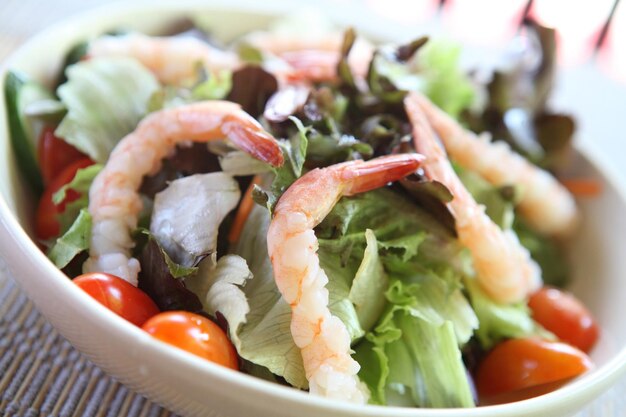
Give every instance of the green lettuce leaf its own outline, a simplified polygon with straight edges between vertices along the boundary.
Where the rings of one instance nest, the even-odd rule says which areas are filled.
[[[91,233],[92,220],[90,215],[86,208],[82,208],[79,212],[78,216],[66,232],[60,237],[56,241],[48,253],[49,259],[60,269],[64,268],[78,255],[89,248]]]
[[[222,172],[214,172],[205,174],[195,174],[174,180],[162,191],[156,194],[150,223],[150,231],[174,262],[185,267],[195,267],[206,256],[215,252],[217,247],[219,226],[227,215],[237,206],[241,195],[238,183],[230,176]]]
[[[272,373],[284,377],[287,382],[296,387],[304,389],[308,387],[300,351],[293,341],[290,330],[291,308],[283,299],[275,284],[271,262],[268,255],[266,238],[270,218],[267,209],[255,205],[242,231],[241,236],[233,251],[246,260],[254,278],[247,281],[243,288],[249,307],[245,322],[236,329],[229,321],[231,336],[242,341],[237,351],[241,357],[258,365],[268,368]]]
[[[501,340],[507,338],[519,338],[531,336],[538,336],[550,339],[554,339],[553,335],[544,329],[531,318],[529,309],[526,304],[522,302],[514,304],[501,304],[494,301],[482,290],[474,278],[467,277],[464,282],[470,298],[472,306],[479,320],[480,325],[476,332],[476,336],[484,348],[488,349]]]
[[[355,275],[348,295],[348,299],[353,305],[362,328],[368,330],[372,328],[384,310],[386,303],[385,298],[379,296],[388,289],[389,281],[380,259],[376,237],[372,230],[368,229],[365,231],[366,247],[363,255],[363,259]]]
[[[197,101],[206,100],[220,100],[225,98],[231,90],[232,86],[232,72],[228,70],[220,70],[222,71],[213,72],[206,75],[206,79],[195,86],[191,91],[192,98]]]
[[[54,133],[70,143],[97,162],[104,163],[114,147],[124,136],[133,131],[140,120],[147,114],[150,98],[159,89],[159,84],[151,72],[132,59],[124,58],[95,58],[75,64],[67,68],[68,81],[58,88],[57,93],[63,103],[67,106],[68,112]]]
[[[525,224],[522,219],[517,218],[513,225],[513,229],[518,236],[521,244],[528,249],[532,257],[541,268],[542,275],[542,279],[545,285],[560,287],[565,287],[569,282],[571,277],[570,272],[563,249],[557,243],[546,236],[543,236],[534,231]]]
[[[285,161],[281,167],[273,169],[274,177],[269,191],[265,191],[256,185],[253,194],[253,199],[259,204],[266,207],[271,213],[275,205],[279,198],[292,183],[302,175],[304,166],[305,159],[307,154],[308,140],[307,135],[310,129],[303,125],[301,121],[294,117],[289,118],[295,124],[298,129],[296,133],[292,135],[288,141],[282,141],[280,144]]]
[[[472,105],[475,95],[474,88],[466,74],[459,64],[461,49],[460,45],[442,41],[428,42],[419,52],[417,62],[426,82],[424,92],[434,103],[447,113],[456,118],[465,109]]]
[[[474,172],[455,166],[455,171],[467,189],[472,195],[478,203],[484,205],[486,214],[490,217],[493,222],[503,229],[508,229],[512,228],[514,220],[514,209],[517,202],[518,193],[514,186],[508,186],[496,187],[489,183],[478,174]]]
[[[458,343],[458,336],[452,321],[444,319],[433,306],[434,302],[425,290],[430,285],[406,285],[399,281],[395,281],[386,294],[390,307],[381,319],[375,329],[366,335],[366,342],[357,345],[355,357],[362,366],[359,376],[368,386],[372,394],[371,402],[377,404],[387,404],[390,396],[395,399],[400,398],[405,405],[424,407],[472,407],[474,403]],[[444,304],[436,307],[457,304],[456,300],[443,298]],[[458,297],[463,297],[457,289]]]
[[[197,295],[203,304],[205,311],[216,317],[218,311],[225,317],[229,325],[231,339],[237,349],[241,350],[241,340],[238,335],[238,330],[241,325],[246,322],[246,316],[250,310],[245,294],[242,289],[247,280],[251,279],[252,275],[245,260],[237,255],[225,255],[216,262],[212,259],[207,259],[201,263],[199,272],[195,275],[185,279],[186,286]]]
[[[89,199],[89,190],[94,179],[102,169],[103,165],[99,164],[95,164],[78,170],[72,180],[63,186],[52,196],[52,200],[55,204],[59,204],[66,198],[68,190],[73,190],[79,195],[77,199],[65,204],[65,210],[56,216],[61,226],[61,233],[65,233],[75,221],[78,216],[80,211],[88,207]]]
[[[372,403],[387,404],[389,395],[397,402],[399,397],[406,405],[430,407],[472,406],[473,402],[459,348],[470,339],[478,325],[478,320],[462,291],[462,273],[466,256],[446,227],[404,195],[388,189],[380,189],[340,200],[328,216],[316,229],[320,244],[319,254],[322,264],[330,278],[328,264],[343,266],[344,271],[356,268],[356,279],[336,267],[332,272],[332,276],[341,278],[343,289],[351,287],[351,295],[367,290],[351,301],[366,333],[365,339],[357,343],[355,357],[361,365],[360,377],[372,391]],[[369,316],[358,315],[360,303],[368,305]],[[342,317],[349,330],[352,322]],[[420,339],[429,336],[428,341]]]
[[[274,281],[272,268],[267,251],[266,237],[269,224],[269,212],[264,208],[255,205],[243,230],[234,252],[246,259],[254,278],[246,281],[240,290],[245,294],[249,308],[245,321],[239,325],[226,315],[234,337],[239,341],[237,346],[239,354],[245,359],[253,363],[267,368],[273,373],[283,377],[291,384],[299,388],[306,388],[308,384],[305,375],[300,351],[292,340],[290,327],[291,317],[291,309],[281,296]],[[385,283],[384,274],[376,257],[376,242],[373,233],[369,236],[368,254],[363,257],[363,251],[347,265],[343,265],[337,256],[321,240],[318,252],[321,264],[329,278],[328,288],[330,292],[330,311],[346,324],[353,341],[365,334],[360,323],[374,322],[386,302],[384,298]],[[368,310],[364,308],[367,294],[372,296],[369,300]],[[373,298],[378,296],[382,301],[382,305]],[[351,299],[351,295],[359,304],[354,304]],[[357,314],[357,306],[360,306],[361,314]],[[352,284],[353,280],[358,283],[355,288]],[[370,288],[367,283],[377,284]]]

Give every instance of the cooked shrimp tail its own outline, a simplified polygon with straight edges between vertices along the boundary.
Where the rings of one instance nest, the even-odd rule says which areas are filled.
[[[348,196],[373,190],[382,187],[391,182],[395,181],[415,172],[424,160],[424,156],[417,154],[399,154],[392,157],[382,158],[377,159],[377,164],[362,164],[353,166],[351,169],[343,171],[343,175],[346,182],[346,189],[343,194]]]
[[[292,309],[291,332],[295,343],[301,350],[304,365],[311,392],[319,395],[361,403],[365,403],[369,395],[366,387],[358,378],[359,365],[351,356],[350,339],[347,329],[340,319],[332,315],[328,307],[329,293],[325,287],[328,281],[325,271],[321,268],[317,254],[318,242],[313,230],[331,210],[341,197],[371,190],[401,178],[415,171],[424,159],[417,154],[403,154],[382,157],[366,161],[352,161],[310,171],[291,185],[277,203],[267,236],[268,250],[273,267],[277,287]]]
[[[205,142],[227,138],[253,156],[275,166],[283,164],[283,156],[278,143],[262,129],[259,123],[234,103],[223,101],[207,101],[159,111],[146,117],[134,131],[121,140],[111,154],[105,166],[94,181],[90,190],[89,211],[93,220],[90,250],[90,257],[84,265],[84,271],[108,272],[119,276],[136,285],[139,262],[129,257],[133,243],[129,233],[137,226],[137,218],[142,206],[138,191],[144,176],[158,171],[164,158],[173,152],[178,143],[186,141]]]
[[[245,119],[235,116],[226,118],[221,130],[229,137],[229,139],[241,149],[257,159],[267,163],[275,167],[281,166],[284,162],[283,155],[277,145],[275,138],[271,135],[263,130],[258,122],[251,117]]]

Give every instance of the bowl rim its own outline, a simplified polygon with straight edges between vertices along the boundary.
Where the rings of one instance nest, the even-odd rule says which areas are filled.
[[[236,371],[229,370],[155,339],[87,296],[66,277],[42,252],[22,227],[3,196],[0,192],[0,226],[6,238],[0,240],[1,255],[20,254],[22,262],[31,262],[36,272],[48,276],[65,291],[67,297],[64,302],[73,303],[121,337],[132,339],[150,354],[174,360],[174,365],[187,369],[198,369],[202,372],[224,380],[237,387],[256,391],[270,398],[280,398],[296,405],[305,405],[324,412],[348,412],[368,416],[412,417],[429,416],[443,417],[523,415],[530,412],[548,412],[582,396],[583,392],[594,391],[594,396],[611,385],[622,375],[626,373],[626,346],[622,347],[614,357],[593,372],[582,377],[557,390],[541,396],[507,404],[483,406],[472,409],[426,409],[371,405],[357,405],[311,395],[306,392],[277,384]],[[301,4],[284,0],[257,2],[253,0],[213,0],[209,2],[201,0],[141,0],[130,3],[118,1],[100,6],[68,17],[38,33],[16,48],[0,66],[0,88],[4,91],[6,74],[25,52],[46,40],[49,35],[58,32],[78,22],[94,20],[102,13],[118,16],[128,13],[136,14],[146,10],[162,14],[168,11],[182,12],[193,9],[216,9],[276,16],[300,8]],[[603,176],[605,180],[616,192],[620,200],[626,205],[626,186],[619,181],[619,176],[613,166],[603,164],[600,151],[580,141],[575,143],[575,149]],[[0,134],[9,142],[6,118],[6,105],[4,100],[0,100]],[[373,25],[364,21],[354,24],[368,32],[374,32]]]

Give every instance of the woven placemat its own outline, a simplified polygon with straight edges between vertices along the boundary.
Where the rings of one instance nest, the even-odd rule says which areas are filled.
[[[58,417],[81,416],[114,417],[122,416],[135,417],[175,417],[172,413],[150,402],[143,397],[130,391],[125,387],[106,375],[86,359],[55,331],[12,280],[8,278],[4,267],[0,265],[0,417]]]

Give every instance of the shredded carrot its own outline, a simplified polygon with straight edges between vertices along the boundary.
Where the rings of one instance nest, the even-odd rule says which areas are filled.
[[[240,203],[228,236],[228,242],[232,244],[237,242],[241,234],[244,225],[253,207],[254,203],[252,198],[252,194],[255,185],[259,185],[261,182],[261,177],[257,175],[253,178]]]
[[[576,196],[587,197],[595,197],[602,193],[602,184],[598,181],[593,179],[581,178],[568,178],[566,179],[561,179],[562,184],[573,194]]]

